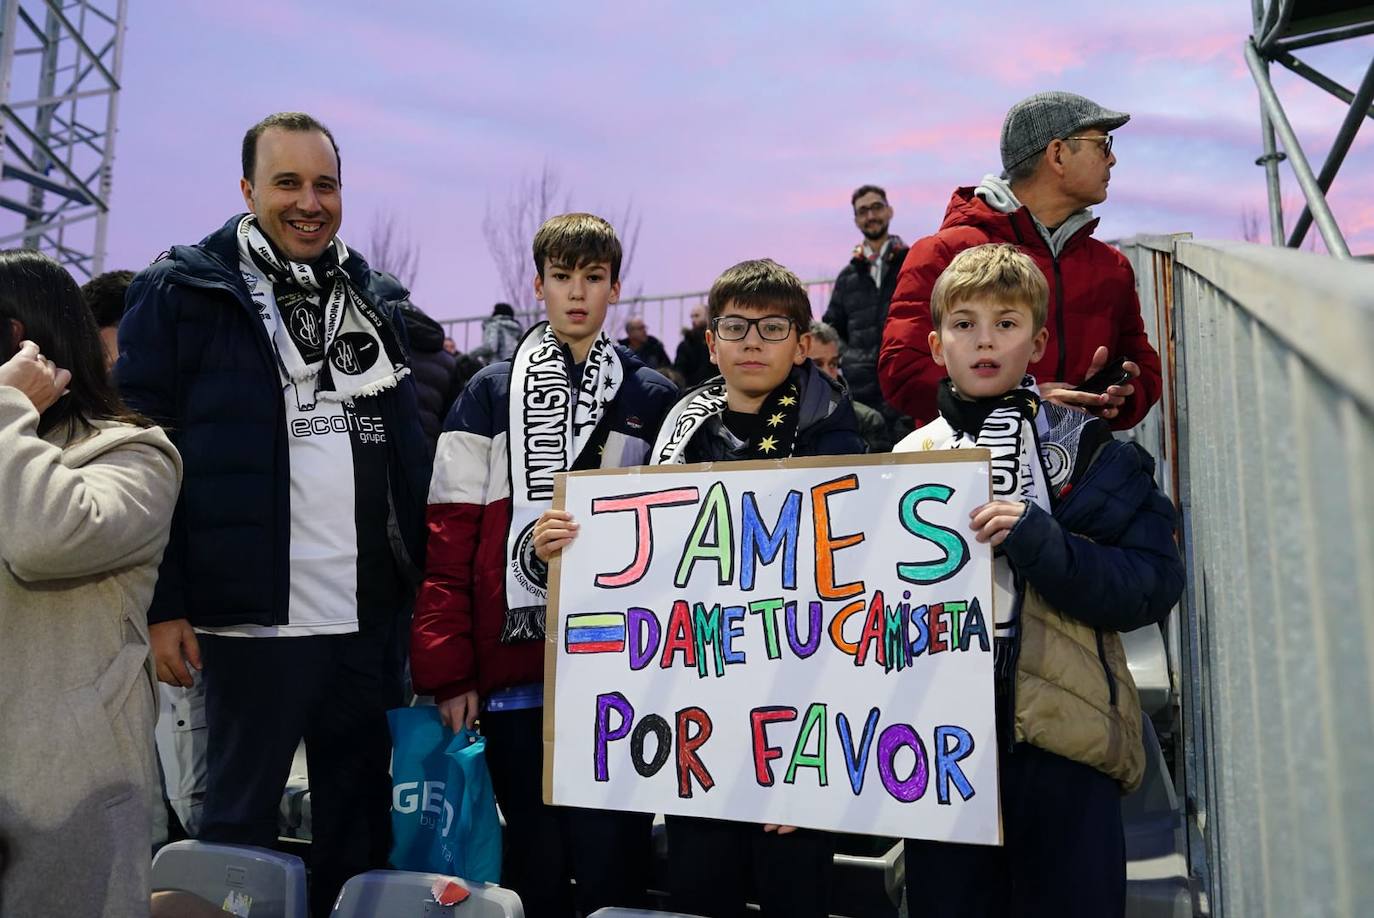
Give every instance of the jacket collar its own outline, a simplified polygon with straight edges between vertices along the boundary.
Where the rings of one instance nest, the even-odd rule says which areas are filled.
[[[889,265],[907,250],[907,246],[898,234],[890,234],[891,244],[882,256],[882,260]],[[851,262],[857,267],[867,267],[870,263],[864,252],[865,240],[861,240],[851,251]]]
[[[1051,258],[1055,256],[1039,231],[1029,210],[1023,205],[1011,213],[1001,213],[976,194],[976,186],[963,186],[955,190],[948,205],[941,230],[963,226],[978,227],[995,241],[1015,243],[1027,248],[1038,249]],[[1082,243],[1094,232],[1099,222],[1098,218],[1093,218],[1073,233],[1060,249],[1061,256]]]

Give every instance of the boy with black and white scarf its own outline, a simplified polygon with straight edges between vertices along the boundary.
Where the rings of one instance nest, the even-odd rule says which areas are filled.
[[[908,900],[922,905],[922,914],[960,916],[1046,915],[1121,916],[1125,905],[1125,858],[1119,796],[1139,786],[1144,767],[1139,701],[1118,633],[1161,622],[1181,594],[1184,574],[1174,539],[1175,508],[1153,483],[1153,459],[1137,445],[1115,441],[1102,420],[1042,400],[1026,368],[1045,351],[1048,284],[1036,264],[1010,244],[973,247],[959,254],[938,279],[932,297],[931,353],[949,374],[939,389],[940,418],[909,435],[893,451],[980,447],[991,450],[993,500],[973,511],[970,527],[994,552],[995,670],[1000,756],[999,770],[1004,846],[986,847],[906,840]],[[941,876],[939,896],[925,896],[925,876]]]
[[[434,695],[444,721],[456,729],[480,717],[494,789],[506,821],[507,857],[503,881],[521,896],[526,916],[572,917],[574,910],[568,878],[576,878],[577,909],[586,914],[606,906],[640,906],[648,863],[650,815],[549,807],[541,799],[543,674],[548,559],[560,546],[568,515],[550,509],[556,472],[644,464],[658,427],[677,393],[673,385],[609,339],[602,329],[608,306],[618,298],[622,249],[610,223],[589,214],[568,214],[547,220],[534,239],[535,294],[546,306],[547,319],[525,333],[512,359],[491,364],[476,374],[450,412],[439,439],[428,503],[429,546],[426,578],[417,601],[412,631],[412,673],[416,691]]]

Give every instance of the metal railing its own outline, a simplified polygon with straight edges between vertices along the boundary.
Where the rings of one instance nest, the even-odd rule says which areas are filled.
[[[1161,482],[1180,504],[1189,583],[1170,645],[1180,708],[1176,782],[1187,804],[1189,860],[1202,911],[1229,916],[1362,915],[1374,900],[1374,533],[1374,285],[1374,265],[1255,245],[1198,242],[1178,237],[1140,237],[1121,244],[1135,266],[1143,311],[1165,363],[1166,395],[1136,436],[1160,458]]]
[[[681,330],[689,325],[689,313],[694,306],[706,303],[708,290],[675,294],[628,297],[613,305],[608,312],[605,328],[613,338],[621,338],[625,321],[632,317],[644,318],[649,333],[661,338],[671,358],[681,335]],[[481,323],[487,316],[438,319],[461,353],[470,351],[481,343]],[[811,301],[813,315],[819,319],[827,307],[834,279],[823,279],[804,283]],[[545,319],[541,311],[520,312],[516,317],[522,327],[528,328],[533,323]]]

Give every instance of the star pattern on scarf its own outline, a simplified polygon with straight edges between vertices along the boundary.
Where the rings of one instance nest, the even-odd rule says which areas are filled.
[[[779,405],[786,407],[790,407],[796,405],[797,402],[794,396],[789,395],[782,397],[779,401]]]
[[[781,412],[771,415],[767,421],[768,426],[772,427],[776,427],[782,424],[784,420],[784,415]]]
[[[759,450],[765,453],[772,453],[777,447],[776,440],[771,436],[763,438],[759,443]]]

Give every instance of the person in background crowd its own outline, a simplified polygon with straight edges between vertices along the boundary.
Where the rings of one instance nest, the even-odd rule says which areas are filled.
[[[415,384],[420,420],[432,454],[444,419],[462,387],[456,385],[455,374],[457,359],[443,347],[445,339],[442,326],[410,301],[407,296],[397,300],[399,317],[404,322],[410,345],[410,362]]]
[[[469,353],[481,362],[483,366],[499,361],[511,359],[524,331],[515,317],[512,305],[500,301],[493,308],[492,315],[482,321],[483,340],[481,344]]]
[[[625,324],[626,337],[618,341],[622,346],[626,347],[648,367],[660,371],[671,364],[662,342],[657,338],[647,333],[646,325],[642,317],[634,316],[627,320]]]
[[[835,330],[824,322],[813,321],[810,326],[810,334],[807,355],[820,371],[831,379],[845,385],[847,381],[842,372],[839,336]],[[860,402],[851,400],[860,432],[868,446],[869,453],[888,452],[893,446],[884,417],[876,410]]]
[[[163,431],[125,406],[110,384],[98,329],[73,278],[54,261],[33,251],[0,252],[0,521],[0,738],[0,915],[98,915],[116,918],[148,912],[151,808],[157,782],[152,740],[156,701],[145,617],[170,529],[181,473],[180,458]]]
[[[148,615],[159,679],[184,686],[204,663],[209,768],[201,840],[271,846],[277,837],[279,803],[295,752],[303,738],[308,759],[313,820],[310,897],[313,915],[327,916],[345,879],[386,863],[390,839],[390,737],[384,712],[401,703],[404,616],[424,562],[423,510],[431,460],[420,421],[396,302],[403,292],[395,280],[376,273],[337,237],[343,214],[340,160],[331,132],[308,114],[287,112],[269,116],[248,130],[242,144],[241,194],[248,208],[194,246],[178,246],[134,278],[119,336],[118,385],[128,403],[169,428],[188,462],[171,540]]]
[[[125,294],[133,276],[132,271],[118,270],[104,273],[93,278],[81,287],[82,295],[96,322],[103,348],[107,370],[112,369],[118,357],[117,334],[118,326],[125,310]]]
[[[711,360],[705,337],[707,328],[708,313],[706,304],[700,303],[692,307],[690,314],[690,327],[683,329],[682,338],[676,351],[674,366],[681,375],[686,387],[694,387],[717,375]]]
[[[456,357],[458,356],[459,350],[455,341],[449,337],[444,337],[442,344],[443,350],[447,353]]]
[[[846,379],[855,405],[865,405],[880,413],[888,430],[882,439],[887,448],[911,429],[911,421],[884,401],[877,377],[878,354],[890,302],[908,249],[900,237],[889,231],[894,213],[884,188],[866,183],[851,194],[853,219],[863,238],[853,249],[850,261],[844,266],[835,280],[824,320],[838,335],[842,343]]]
[[[1136,426],[1162,394],[1160,359],[1145,334],[1131,266],[1120,251],[1091,237],[1097,222],[1090,208],[1106,200],[1111,170],[1116,163],[1111,132],[1127,123],[1130,116],[1068,92],[1042,92],[1016,103],[1005,117],[1001,137],[1002,176],[986,175],[978,186],[955,189],[939,232],[917,242],[907,257],[893,297],[879,361],[880,382],[888,402],[923,423],[937,415],[936,394],[944,372],[934,360],[929,346],[931,292],[939,275],[961,250],[991,242],[1013,243],[1033,259],[1049,281],[1049,341],[1043,356],[1029,367],[1044,399],[1092,412],[1120,430]],[[1100,394],[1073,389],[1115,359],[1122,357],[1130,382],[1111,386]]]
[[[455,355],[455,361],[451,378],[451,392],[455,403],[462,393],[473,376],[482,369],[483,364],[470,354],[460,353]]]

